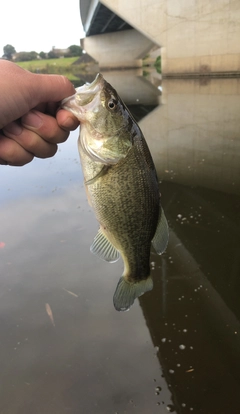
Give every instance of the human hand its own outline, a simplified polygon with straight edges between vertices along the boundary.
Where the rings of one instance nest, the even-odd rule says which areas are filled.
[[[62,109],[58,110],[58,104],[62,99],[75,93],[74,87],[65,77],[58,75],[48,75],[34,74],[23,69],[9,61],[1,60],[0,63],[0,164],[7,165],[21,166],[32,161],[33,157],[45,158],[53,156],[57,150],[57,143],[61,143],[65,141],[69,135],[69,131],[76,129],[79,124],[78,120],[69,112]]]

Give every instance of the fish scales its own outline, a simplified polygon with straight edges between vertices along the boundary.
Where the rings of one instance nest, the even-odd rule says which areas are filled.
[[[90,194],[91,204],[95,211],[97,219],[107,233],[110,234],[109,238],[116,248],[122,253],[123,257],[128,264],[128,273],[124,275],[131,280],[140,280],[149,275],[149,255],[151,243],[156,228],[159,212],[159,190],[155,170],[152,163],[146,163],[145,159],[141,155],[142,150],[141,146],[146,144],[142,136],[140,141],[129,150],[127,156],[114,166],[110,166],[106,174],[97,179],[94,183],[88,185],[88,191]],[[95,162],[89,160],[89,158],[83,151],[79,145],[83,171],[92,170],[89,166],[89,162]],[[88,177],[87,172],[84,176]],[[150,153],[148,156],[151,159]]]
[[[153,284],[150,272],[150,256],[151,242],[158,254],[164,253],[168,242],[168,225],[160,201],[159,185],[155,168],[151,155],[144,137],[139,127],[126,107],[110,84],[99,74],[91,85],[85,85],[77,90],[76,94],[62,102],[62,107],[72,112],[80,121],[81,126],[78,144],[87,195],[90,204],[95,212],[100,228],[94,240],[90,250],[101,258],[109,262],[117,261],[120,253],[124,262],[124,271],[115,291],[113,300],[115,308],[122,311],[128,309],[140,295],[152,289]]]

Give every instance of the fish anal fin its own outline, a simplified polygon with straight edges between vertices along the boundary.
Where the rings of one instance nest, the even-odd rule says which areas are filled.
[[[146,279],[139,281],[135,283],[129,282],[122,276],[119,281],[116,289],[114,295],[113,300],[114,306],[117,311],[127,311],[133,304],[135,299],[143,294],[148,291],[152,290],[153,286],[153,282],[150,276]]]
[[[90,248],[90,251],[96,255],[103,260],[104,260],[111,263],[116,262],[119,258],[120,256],[118,251],[117,250],[108,239],[104,233],[102,232],[101,227],[94,239],[92,244]]]
[[[169,234],[168,225],[164,212],[162,208],[160,208],[160,210],[158,222],[155,234],[152,240],[152,243],[155,250],[159,255],[163,253],[166,250],[169,238]]]

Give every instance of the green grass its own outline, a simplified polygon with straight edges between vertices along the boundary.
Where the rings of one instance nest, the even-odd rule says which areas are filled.
[[[75,62],[78,58],[74,57],[69,57],[71,58],[67,58],[47,59],[37,60],[22,62],[16,62],[16,64],[23,68],[27,70],[34,71],[40,70],[45,68],[49,66],[65,67],[65,68]]]
[[[16,62],[16,64],[25,69],[35,73],[59,74],[66,76],[70,81],[78,80],[79,79],[78,75],[85,72],[86,66],[87,65],[83,63],[78,65],[71,65],[79,58],[73,57],[69,58],[47,59],[29,61],[23,62]]]

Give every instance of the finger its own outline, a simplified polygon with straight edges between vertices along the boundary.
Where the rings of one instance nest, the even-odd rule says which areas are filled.
[[[31,162],[34,157],[33,154],[32,154],[27,151],[22,147],[15,141],[9,138],[8,138],[1,134],[0,137],[0,164],[4,165],[21,166]]]
[[[37,105],[36,107],[30,109],[34,110],[38,110],[37,111],[53,116],[54,118],[59,107],[59,103],[55,102],[45,102]]]
[[[5,161],[1,159],[0,160],[0,165],[7,165],[9,164]]]
[[[65,142],[68,137],[69,133],[70,132],[60,128],[55,118],[49,115],[42,113],[38,111],[32,110],[21,118],[21,124],[26,128],[36,133],[46,141],[50,143],[60,143]]]
[[[79,122],[77,118],[73,116],[70,112],[62,109],[61,109],[57,112],[56,117],[57,121],[60,127],[64,129],[72,131],[76,129],[79,125]]]
[[[57,149],[57,145],[54,143],[50,143],[46,141],[35,132],[23,127],[15,122],[13,122],[3,129],[4,135],[17,143],[25,150],[35,156],[39,158],[44,158],[51,157],[56,154]]]
[[[31,98],[35,100],[36,103],[34,107],[39,103],[44,102],[59,102],[66,97],[72,95],[76,92],[74,87],[72,83],[65,77],[61,75],[49,75],[33,74],[32,82],[31,87]]]
[[[34,74],[23,69],[11,62],[2,60],[1,63],[1,95],[6,97],[0,105],[1,118],[0,123],[0,128],[19,118],[30,110],[43,102],[60,102],[62,99],[74,94],[75,90],[71,82],[66,77],[59,75],[48,75]],[[9,90],[14,90],[15,94],[9,94]]]

